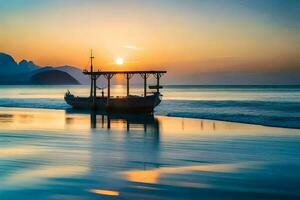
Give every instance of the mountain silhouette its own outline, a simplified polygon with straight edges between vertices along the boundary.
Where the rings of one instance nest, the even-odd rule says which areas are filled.
[[[49,84],[53,85],[57,84],[59,85],[64,84],[68,85],[81,84],[89,84],[89,78],[82,74],[82,71],[78,68],[70,66],[64,65],[66,66],[56,67],[50,66],[42,67],[37,65],[32,61],[23,60],[17,63],[12,56],[5,53],[0,53],[0,84],[16,85],[21,84],[19,85],[26,84]]]
[[[0,73],[1,75],[8,74],[13,74],[17,72],[18,70],[19,72],[19,67],[17,63],[15,61],[12,56],[9,55],[4,53],[0,53]]]
[[[63,84],[70,85],[75,85],[80,83],[77,80],[67,73],[59,70],[48,70],[50,71],[45,71],[38,73],[37,73],[31,77],[31,81],[36,84],[57,85],[65,85]]]

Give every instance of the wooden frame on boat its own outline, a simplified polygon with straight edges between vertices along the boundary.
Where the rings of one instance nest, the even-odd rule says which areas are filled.
[[[130,90],[129,83],[130,79],[132,78],[134,74],[138,74],[143,78],[144,82],[144,97],[148,96],[147,95],[147,80],[149,77],[149,75],[153,75],[156,79],[157,80],[157,84],[153,86],[149,86],[149,89],[156,89],[156,93],[160,91],[158,90],[163,88],[160,84],[160,79],[165,72],[166,74],[166,71],[153,71],[155,70],[147,71],[103,71],[91,72],[84,70],[83,73],[91,76],[91,84],[90,93],[92,98],[95,98],[97,95],[97,89],[96,82],[99,77],[102,76],[106,79],[107,79],[107,97],[109,100],[110,96],[110,81],[113,77],[115,75],[120,74],[124,74],[126,78],[127,88],[127,96],[129,96],[129,88]]]
[[[161,99],[161,95],[159,90],[163,87],[160,84],[160,79],[166,71],[151,70],[145,71],[93,71],[93,55],[90,56],[91,62],[90,71],[84,70],[83,73],[91,77],[90,96],[88,97],[76,97],[69,92],[65,94],[65,99],[68,104],[75,108],[79,108],[83,109],[86,108],[103,110],[107,111],[130,112],[153,112],[154,107],[160,103]],[[121,74],[125,75],[126,80],[127,84],[127,95],[123,98],[115,98],[111,97],[110,93],[111,85],[111,80],[116,74]],[[139,74],[143,78],[144,82],[144,96],[134,96],[130,95],[129,88],[129,81],[135,74]],[[97,97],[97,87],[96,80],[102,76],[107,80],[107,97]],[[157,90],[151,95],[147,95],[147,80],[151,74],[156,78],[156,85],[150,86],[148,88]]]

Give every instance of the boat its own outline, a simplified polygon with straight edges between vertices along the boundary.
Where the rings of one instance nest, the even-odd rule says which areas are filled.
[[[90,71],[84,70],[83,74],[90,76],[91,79],[90,96],[86,97],[81,97],[73,95],[70,91],[67,91],[64,98],[67,104],[71,105],[75,109],[94,110],[98,110],[108,112],[131,113],[152,113],[155,107],[159,105],[162,99],[162,95],[159,90],[163,88],[160,84],[160,79],[166,71],[106,71],[93,71],[93,57],[91,53],[91,62]],[[110,95],[110,82],[113,77],[118,74],[124,74],[127,81],[127,96],[118,97],[114,97]],[[129,90],[129,80],[136,74],[140,75],[144,81],[144,96],[130,95]],[[102,76],[107,80],[107,96],[104,95],[103,89],[96,86],[97,79]],[[147,92],[147,80],[151,74],[157,79],[156,85],[149,86],[149,89],[155,90],[153,91]],[[100,96],[97,95],[97,89],[102,89],[102,95]]]
[[[65,96],[65,101],[74,108],[77,109],[92,109],[108,111],[125,113],[128,112],[153,112],[153,110],[161,101],[161,94],[159,93],[154,93],[153,95],[149,95],[145,97],[143,97],[132,95],[124,97],[112,97],[109,99],[106,97],[97,97],[94,102],[94,98],[86,97],[76,97],[70,93],[67,92]]]

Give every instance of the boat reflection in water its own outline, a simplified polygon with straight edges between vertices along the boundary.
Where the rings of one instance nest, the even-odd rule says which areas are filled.
[[[91,127],[92,129],[103,128],[111,129],[114,125],[115,124],[119,124],[126,125],[126,130],[129,131],[131,127],[134,128],[141,127],[141,125],[146,133],[149,128],[159,134],[159,123],[158,119],[155,118],[153,114],[147,113],[128,114],[124,114],[100,112],[101,111],[95,112],[97,111],[88,112],[80,111],[72,109],[68,109],[67,111],[66,109],[66,114],[89,114],[90,116],[90,121]]]
[[[73,127],[77,122],[81,124],[82,120],[80,119],[77,121],[76,118],[81,116],[87,119],[88,114],[90,117],[90,127],[92,134],[93,139],[92,140],[97,138],[97,133],[103,132],[112,133],[116,137],[130,143],[136,137],[142,140],[147,141],[147,146],[153,150],[152,148],[156,149],[159,145],[160,131],[160,120],[152,114],[148,113],[125,114],[117,113],[109,113],[98,111],[91,111],[93,112],[85,111],[79,111],[75,109],[69,109],[65,111],[67,117],[65,118],[69,120],[73,118],[76,121],[71,122]],[[133,147],[135,145],[131,144],[129,148]],[[117,134],[117,133],[121,132],[121,135]],[[126,137],[126,135],[129,136],[131,137]]]
[[[92,112],[90,115],[91,117],[91,128],[97,128],[100,120],[101,128],[105,128],[109,129],[111,128],[111,124],[115,122],[115,121],[119,121],[122,120],[126,125],[126,130],[129,131],[131,126],[135,127],[139,125],[139,126],[143,126],[144,130],[144,132],[147,132],[148,127],[150,127],[155,130],[155,132],[159,133],[159,124],[157,119],[155,119],[153,114],[109,114]],[[99,115],[100,119],[101,120],[98,119],[97,121],[97,119]]]

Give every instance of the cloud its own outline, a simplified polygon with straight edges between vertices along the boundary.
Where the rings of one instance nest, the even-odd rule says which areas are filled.
[[[124,48],[136,51],[142,50],[138,47],[133,45],[127,45],[123,46]]]

